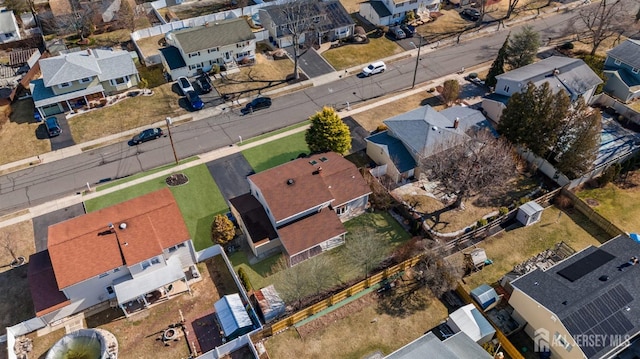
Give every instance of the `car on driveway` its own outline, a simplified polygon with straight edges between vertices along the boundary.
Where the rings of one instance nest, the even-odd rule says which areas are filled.
[[[399,27],[401,26],[394,26],[389,29],[389,33],[397,40],[403,39],[407,37],[407,36],[404,31]]]
[[[407,37],[413,37],[415,33],[415,27],[411,25],[407,24],[403,24],[400,28],[404,31]]]
[[[213,87],[211,81],[211,80],[208,75],[204,74],[197,78],[197,81],[203,93],[207,93],[211,92]]]
[[[45,125],[49,137],[54,137],[59,135],[63,132],[56,117],[50,117],[45,120]]]
[[[481,15],[479,10],[472,8],[466,8],[462,10],[461,15],[462,16],[472,21],[477,21],[479,20]]]
[[[185,95],[190,91],[195,91],[190,81],[185,77],[179,77],[177,81],[178,84],[183,94],[184,95]]]
[[[266,108],[268,108],[271,106],[272,102],[271,98],[267,97],[259,97],[246,104],[247,105],[240,111],[244,114],[248,114],[253,112],[254,111]]]
[[[192,110],[200,110],[204,107],[204,103],[195,91],[189,91],[186,96],[188,100],[190,106]]]
[[[377,61],[370,64],[362,70],[362,75],[366,76],[370,76],[376,74],[384,72],[386,69],[386,65],[385,63],[381,61]]]
[[[146,129],[141,132],[141,133],[137,135],[132,138],[131,143],[135,145],[155,139],[159,138],[163,136],[163,130],[160,128],[149,128],[151,129]]]

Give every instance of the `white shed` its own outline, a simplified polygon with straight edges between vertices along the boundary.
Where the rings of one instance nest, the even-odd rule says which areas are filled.
[[[537,222],[541,219],[542,211],[543,213],[544,208],[534,201],[530,201],[520,206],[517,215],[517,220],[525,226],[528,226]]]
[[[476,308],[474,304],[469,304],[451,313],[447,321],[447,325],[455,331],[462,331],[479,344],[481,345],[491,340],[496,332],[492,325],[489,322]]]
[[[239,294],[235,293],[236,294],[226,295],[218,301],[214,303],[216,317],[226,339],[229,341],[249,332],[253,329],[253,324]]]

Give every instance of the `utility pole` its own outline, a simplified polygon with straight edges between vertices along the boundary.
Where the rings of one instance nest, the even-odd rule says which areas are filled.
[[[170,117],[166,117],[166,121],[168,133],[169,136],[172,149],[176,165],[179,163],[172,136],[170,128],[171,128],[172,120]]]
[[[417,55],[416,60],[413,77],[412,85],[411,89],[414,89],[416,81],[416,77],[419,63],[420,59],[420,53],[422,45],[423,38],[422,35],[419,34],[419,43]]]

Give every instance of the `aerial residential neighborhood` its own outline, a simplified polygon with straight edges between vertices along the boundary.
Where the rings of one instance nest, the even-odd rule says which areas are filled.
[[[640,291],[640,206],[640,2],[633,0],[369,0],[158,0],[154,1],[0,0],[0,359],[45,358],[256,358],[640,359]]]

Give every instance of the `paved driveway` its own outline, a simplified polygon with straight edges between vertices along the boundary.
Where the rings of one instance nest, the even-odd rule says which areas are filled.
[[[36,253],[47,249],[48,226],[85,214],[84,207],[82,204],[77,204],[69,207],[48,213],[34,218],[32,222],[34,230],[35,245]]]
[[[365,138],[371,134],[367,131],[350,116],[349,117],[343,118],[343,122],[348,125],[351,135],[351,146],[352,144],[351,153],[366,150],[366,143]]]
[[[254,171],[241,152],[232,155],[216,160],[207,163],[206,165],[224,197],[227,201],[230,199],[249,192],[249,185],[246,177]]]
[[[63,114],[54,116],[57,118],[61,128],[62,128],[62,133],[58,136],[50,138],[51,144],[51,150],[53,151],[61,149],[75,145],[75,141],[73,140],[69,125],[67,120]]]
[[[336,71],[315,49],[311,49],[300,57],[298,62],[299,66],[310,79],[316,77]],[[292,59],[293,57],[293,49],[291,46],[286,48]]]

